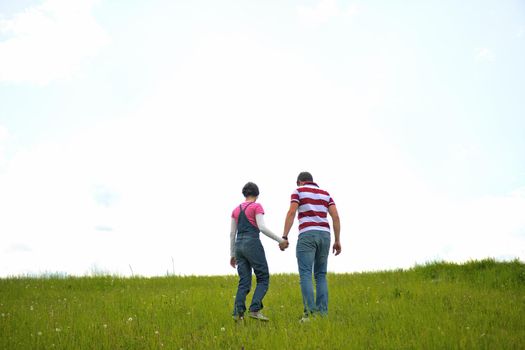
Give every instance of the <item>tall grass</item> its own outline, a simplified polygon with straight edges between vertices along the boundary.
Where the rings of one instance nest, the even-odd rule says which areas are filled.
[[[46,278],[9,278],[0,280],[0,349],[378,349],[525,349],[525,265],[518,261],[502,263],[491,260],[481,260],[461,265],[437,262],[404,270],[354,274],[332,274],[328,275],[330,296],[329,316],[303,324],[298,321],[302,311],[298,275],[272,275],[264,313],[272,319],[268,324],[249,319],[241,323],[233,322],[230,315],[237,283],[236,276],[200,277],[119,278],[114,276],[78,277],[50,276]]]

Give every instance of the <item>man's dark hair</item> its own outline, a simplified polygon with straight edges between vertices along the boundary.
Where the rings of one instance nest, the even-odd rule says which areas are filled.
[[[313,181],[313,177],[312,177],[311,173],[307,172],[302,172],[298,175],[297,179],[297,183],[302,182],[311,182]]]
[[[259,195],[259,191],[258,187],[255,183],[251,182],[249,182],[245,184],[242,190],[242,194],[246,197],[247,197],[251,196],[256,197]]]

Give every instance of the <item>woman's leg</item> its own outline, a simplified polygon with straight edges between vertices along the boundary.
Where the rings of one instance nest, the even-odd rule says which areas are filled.
[[[236,296],[234,304],[233,316],[242,315],[246,311],[246,307],[245,303],[247,295],[250,292],[251,286],[252,275],[250,263],[243,255],[237,254],[237,269],[239,277],[239,282]]]
[[[257,284],[255,289],[250,307],[250,312],[257,312],[263,308],[263,299],[269,287],[269,271],[264,249],[259,239],[252,241],[249,258],[250,263],[253,269],[256,276]]]

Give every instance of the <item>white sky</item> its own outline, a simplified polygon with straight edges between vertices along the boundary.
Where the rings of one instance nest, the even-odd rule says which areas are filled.
[[[342,221],[343,254],[329,259],[329,271],[347,272],[410,267],[417,263],[443,259],[457,262],[488,257],[525,260],[525,34],[525,6],[520,1],[412,2],[401,6],[385,1],[360,2],[327,0],[279,2],[237,1],[133,1],[125,2],[98,1],[25,1],[0,4],[0,276],[50,272],[84,275],[95,272],[148,275],[236,273],[229,265],[229,227],[231,210],[242,201],[241,188],[248,180],[258,183],[268,226],[280,235],[297,174],[306,169],[335,198]],[[295,248],[282,253],[274,242],[262,235],[271,272],[296,272]],[[290,234],[293,247],[296,240],[296,225]]]

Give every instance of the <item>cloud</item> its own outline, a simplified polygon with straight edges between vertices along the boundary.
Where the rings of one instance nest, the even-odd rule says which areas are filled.
[[[347,204],[343,214],[351,215],[342,236],[343,247],[347,247],[345,259],[331,259],[331,269],[343,270],[345,266],[358,271],[379,269],[404,268],[434,260],[444,260],[457,262],[492,257],[499,259],[519,258],[525,261],[525,218],[522,213],[525,212],[525,196],[514,194],[476,198],[468,200],[458,200],[430,191],[424,187],[420,188],[421,192],[415,187],[400,191],[400,197],[391,189],[381,185],[382,195],[376,197],[376,191],[370,192],[371,202],[357,192],[353,191],[354,198],[349,209]]]
[[[10,137],[10,136],[9,132],[7,128],[1,125],[0,126],[0,167],[1,167],[5,164],[6,160],[6,154],[5,156],[7,142]]]
[[[525,259],[524,237],[519,235],[525,228],[525,217],[521,214],[525,213],[525,196],[517,189],[507,195],[501,196],[488,196],[461,202],[450,202],[447,208],[443,208],[444,222],[439,226],[443,233],[442,235],[435,235],[433,239],[437,248],[441,250],[442,258],[457,261],[463,261],[469,259],[478,259],[489,256],[497,258],[507,256]]]
[[[71,78],[80,68],[86,59],[97,54],[103,46],[109,42],[108,36],[92,15],[92,9],[97,0],[70,1],[66,0],[47,0],[43,4],[29,8],[9,19],[0,20],[0,33],[8,38],[0,42],[0,81],[20,83],[46,84],[52,81]]]
[[[493,62],[495,59],[493,52],[488,48],[477,48],[476,51],[475,60],[478,62]]]
[[[335,18],[352,17],[360,11],[357,5],[350,5],[345,8],[340,6],[337,0],[320,0],[318,3],[312,6],[306,6],[302,5],[297,8],[297,12],[300,19],[305,23],[312,25],[317,25],[325,23]]]
[[[240,188],[248,179],[257,182],[261,191],[260,201],[266,210],[266,224],[276,232],[281,229],[298,170],[310,170],[318,182],[334,196],[342,218],[343,255],[330,260],[329,271],[343,272],[404,267],[438,258],[458,260],[490,256],[525,256],[523,237],[518,235],[524,228],[525,198],[519,188],[508,196],[480,198],[462,202],[433,191],[410,165],[405,156],[369,119],[370,111],[382,98],[381,94],[368,96],[334,85],[302,57],[267,47],[240,34],[230,36],[212,35],[194,43],[186,64],[158,79],[150,96],[131,113],[86,128],[65,139],[55,139],[15,154],[0,177],[0,231],[7,237],[0,242],[0,249],[19,242],[31,242],[31,259],[13,253],[0,256],[0,275],[45,270],[83,274],[95,265],[113,273],[130,274],[130,264],[136,274],[159,275],[175,266],[175,274],[217,274],[236,273],[228,264],[229,213],[242,198]],[[274,242],[262,237],[272,272],[296,272],[293,249],[281,254]],[[476,156],[476,147],[459,146],[458,158]],[[301,139],[315,135],[315,147],[303,152]],[[195,259],[195,254],[208,257],[201,263],[187,264]],[[381,90],[381,81],[372,79],[371,84]],[[291,234],[292,245],[297,238],[295,227]]]
[[[363,99],[349,91],[336,89],[300,56],[266,47],[242,35],[225,36],[213,35],[195,43],[187,65],[160,78],[150,96],[131,114],[99,123],[65,139],[54,139],[15,154],[0,182],[0,212],[10,219],[0,220],[0,232],[5,232],[9,240],[24,238],[34,246],[34,259],[12,261],[12,257],[0,257],[0,274],[21,272],[44,267],[48,270],[64,271],[63,261],[68,261],[68,271],[83,274],[94,263],[111,271],[129,275],[129,263],[138,274],[163,274],[174,256],[176,273],[213,274],[235,273],[228,265],[229,213],[242,197],[239,190],[245,181],[255,180],[264,192],[260,197],[268,211],[267,222],[273,230],[279,231],[297,171],[314,158],[326,156],[326,147],[318,147],[309,154],[297,151],[297,131],[314,124],[319,133],[326,135],[325,143],[349,140],[344,149],[352,148],[348,158],[351,162],[361,142],[381,155],[380,145],[362,120],[369,102],[378,98]],[[273,271],[295,271],[294,261],[287,261],[293,254],[282,255],[273,241],[263,240]],[[213,263],[189,264],[195,253],[190,246],[203,241],[200,253]],[[309,167],[321,180],[327,171],[323,161]],[[345,163],[337,162],[338,154],[329,154],[327,162],[337,164],[335,172],[344,173]],[[207,210],[206,200],[211,192],[216,210]],[[255,165],[248,167],[238,164],[244,159]],[[254,133],[246,144],[247,133]],[[101,227],[113,230],[100,232]],[[317,123],[321,114],[324,122]],[[291,158],[287,150],[294,150]]]
[[[9,247],[8,248],[5,253],[28,253],[32,251],[32,249],[29,245],[21,243],[17,243],[13,244]]]
[[[517,198],[525,198],[525,186],[523,187],[518,188],[511,192],[510,196]],[[524,173],[523,175],[525,175]]]
[[[113,231],[113,228],[112,227],[99,225],[100,226],[95,226],[95,230],[98,231],[105,232],[109,232]]]
[[[4,142],[8,139],[9,135],[8,129],[4,126],[0,125],[0,143]]]
[[[109,207],[114,204],[118,197],[118,195],[113,191],[105,186],[101,185],[96,185],[93,191],[93,196],[96,203],[101,206],[105,207]]]
[[[480,157],[480,151],[478,146],[476,145],[467,145],[462,144],[455,146],[455,147],[452,151],[452,159],[453,159],[458,162],[464,162],[469,160],[473,158],[477,158]]]
[[[307,167],[322,186],[331,192],[339,208],[343,227],[342,238],[344,254],[330,260],[329,271],[344,272],[406,267],[436,259],[456,261],[488,257],[525,257],[525,237],[519,233],[525,228],[525,191],[519,187],[508,195],[487,197],[461,201],[433,192],[403,160],[403,156],[383,135],[373,128],[349,119],[346,128],[332,120],[333,133],[327,134],[332,149],[342,151],[330,154],[312,149],[313,159],[324,159],[318,167],[304,159],[297,162],[284,151],[293,145],[271,145],[280,141],[273,137],[261,147],[252,142],[249,147],[224,130],[218,137],[207,131],[201,140],[195,132],[203,121],[189,119],[182,125],[170,116],[188,112],[177,104],[170,105],[168,100],[143,106],[148,110],[165,110],[163,115],[141,114],[103,124],[55,144],[39,145],[27,153],[19,152],[9,164],[8,172],[0,176],[0,231],[5,234],[0,250],[9,252],[0,257],[0,275],[31,272],[38,273],[38,268],[75,274],[84,274],[95,264],[112,273],[129,274],[129,264],[137,274],[158,275],[172,269],[173,255],[176,274],[219,274],[234,273],[227,265],[229,214],[234,205],[241,200],[240,187],[248,179],[257,181],[262,191],[260,201],[265,206],[268,226],[277,232],[282,226],[282,220],[297,171]],[[269,238],[261,237],[273,272],[296,272],[293,250],[282,254]],[[195,253],[189,247],[196,242],[203,242],[198,250],[210,263],[186,265]],[[31,242],[31,259],[10,248],[18,242]],[[239,165],[239,159],[252,159],[255,151],[259,165],[249,172]],[[211,189],[214,210],[208,210],[202,198],[209,198]],[[300,120],[293,126],[283,126],[285,134],[292,135]],[[214,137],[234,139],[223,146]],[[309,119],[308,110],[299,107],[298,114]],[[116,193],[119,197],[108,206],[108,195]],[[291,233],[291,241],[297,240],[295,227]],[[293,158],[301,157],[300,152],[294,152]],[[263,150],[272,155],[266,160]],[[222,123],[232,121],[221,116]],[[118,133],[119,143],[113,142]]]

